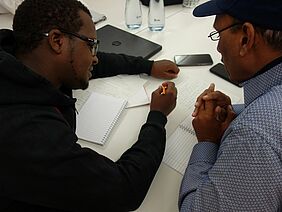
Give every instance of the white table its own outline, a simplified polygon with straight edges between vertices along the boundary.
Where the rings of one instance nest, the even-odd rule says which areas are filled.
[[[220,56],[216,49],[217,42],[211,41],[207,36],[212,29],[213,18],[196,18],[192,16],[192,9],[184,8],[180,5],[176,5],[166,7],[166,21],[164,30],[160,32],[152,32],[148,30],[147,17],[148,8],[142,5],[143,15],[143,23],[140,29],[131,31],[133,33],[163,45],[162,51],[155,55],[152,59],[168,59],[173,60],[173,56],[177,54],[202,53],[207,53],[211,54],[215,64],[220,61]],[[125,110],[118,125],[113,130],[107,143],[103,146],[92,144],[87,142],[79,141],[82,146],[87,146],[104,155],[116,161],[123,152],[129,148],[137,139],[141,127],[145,122],[149,109],[148,105]],[[163,163],[162,163],[159,169],[142,205],[135,211],[142,212],[174,212],[178,211],[177,203],[180,184],[183,176]],[[217,88],[228,94],[232,97],[238,97],[242,102],[242,89],[235,86],[210,73],[208,69],[212,66],[204,66],[202,67],[182,67],[179,75],[179,79],[190,81],[194,79],[202,79],[207,82],[214,82]],[[93,0],[83,0],[90,7],[88,8],[107,15],[107,20],[97,25],[97,29],[107,24],[111,24],[125,30],[129,31],[125,26],[124,19],[124,12],[125,0]],[[168,116],[168,123],[166,127],[168,136],[172,133],[183,119],[183,115],[191,115],[189,114],[179,114],[177,108]],[[12,22],[12,15],[0,15],[0,28],[11,28]],[[151,85],[157,86],[163,81],[149,78]],[[94,84],[96,80],[91,80],[90,87]]]
[[[104,0],[102,1],[87,1],[88,5],[93,9],[104,14],[108,17],[107,21],[101,23],[96,26],[98,28],[107,24],[111,24],[153,41],[162,45],[162,51],[155,55],[152,59],[168,59],[173,60],[173,56],[177,54],[202,53],[207,53],[211,54],[215,64],[221,60],[220,55],[216,50],[217,43],[210,40],[207,36],[213,29],[213,17],[203,18],[196,18],[192,16],[192,9],[184,8],[180,5],[169,6],[165,8],[166,12],[166,21],[164,30],[160,32],[152,32],[148,30],[147,17],[148,7],[142,6],[143,18],[143,23],[140,29],[130,31],[126,28],[124,20],[124,12],[125,0],[121,1],[117,4],[115,0]],[[177,202],[182,175],[170,168],[166,164],[162,163],[146,197],[140,208],[135,211],[141,212],[174,212],[178,211]],[[115,160],[136,141],[140,129],[146,118],[149,108],[147,105],[141,107],[133,108],[126,110],[118,125],[111,134],[109,141],[103,147],[90,144],[86,142],[79,142],[83,145],[94,149],[98,152],[107,156]],[[217,89],[221,90],[240,101],[242,101],[242,89],[237,87],[210,73],[208,69],[212,66],[206,66],[202,67],[182,67],[179,78],[185,78],[185,80],[202,79],[208,82],[215,82]],[[168,123],[166,127],[168,136],[172,133],[183,119],[183,114],[179,114],[176,109],[168,118]],[[149,79],[157,87],[163,80]],[[111,9],[114,3],[115,10]],[[95,84],[95,81],[90,82]]]

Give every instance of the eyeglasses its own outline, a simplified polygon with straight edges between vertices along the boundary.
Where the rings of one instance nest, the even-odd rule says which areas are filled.
[[[209,35],[208,37],[213,41],[218,41],[220,38],[220,33],[235,26],[240,25],[243,23],[235,23],[218,31],[212,31]]]
[[[92,55],[95,56],[97,54],[98,50],[98,48],[99,40],[95,39],[92,39],[87,37],[83,35],[81,35],[77,33],[71,32],[61,29],[60,30],[61,32],[78,38],[86,42],[89,47],[90,47]],[[44,33],[45,36],[47,36],[50,34],[48,33]]]

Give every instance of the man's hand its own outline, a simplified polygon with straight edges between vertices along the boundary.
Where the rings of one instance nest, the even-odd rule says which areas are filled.
[[[204,101],[198,109],[198,113],[196,117],[193,119],[192,123],[196,133],[197,138],[199,142],[204,141],[209,141],[218,144],[220,144],[220,142],[224,132],[236,116],[233,110],[232,109],[231,105],[226,106],[226,112],[225,119],[223,120],[219,120],[218,117],[217,108],[217,104],[215,100],[210,100],[208,101]]]
[[[215,87],[216,86],[212,83],[209,88],[204,91],[197,99],[195,104],[195,108],[193,113],[192,114],[193,117],[196,117],[198,113],[200,105],[201,106],[206,101],[215,101],[216,106],[217,119],[223,121],[224,121],[226,114],[226,112],[228,105],[231,105],[231,101],[230,97],[219,91],[214,91]]]
[[[155,61],[153,64],[151,72],[151,76],[158,78],[167,79],[171,79],[176,78],[179,72],[179,68],[176,65],[176,64],[171,61],[167,60],[158,60],[160,61]]]
[[[197,98],[196,102],[194,106],[195,106],[195,108],[192,114],[193,117],[196,117],[198,114],[199,109],[202,104],[204,104],[203,97],[204,96],[212,92],[214,92],[215,86],[214,82],[213,84],[212,82],[209,87],[210,88],[208,88],[201,93]]]
[[[173,82],[164,82],[161,86],[152,93],[150,108],[151,111],[159,111],[163,113],[163,114],[167,116],[175,107],[176,106],[177,90]],[[163,92],[163,90],[165,87],[165,92]]]

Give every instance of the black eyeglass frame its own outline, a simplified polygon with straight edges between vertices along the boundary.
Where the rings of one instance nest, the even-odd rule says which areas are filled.
[[[237,23],[233,23],[233,24],[222,29],[218,31],[213,31],[207,36],[213,41],[218,41],[220,38],[220,33],[226,30],[238,25],[242,25],[243,24],[239,22]],[[218,33],[218,35],[216,38],[213,36],[217,35]]]
[[[62,33],[70,35],[78,38],[86,42],[89,47],[91,48],[91,52],[93,56],[97,55],[98,49],[98,48],[100,41],[97,39],[93,39],[83,35],[77,33],[71,32],[68,31],[63,29],[59,29]],[[46,36],[47,36],[50,34],[48,33],[42,33]]]

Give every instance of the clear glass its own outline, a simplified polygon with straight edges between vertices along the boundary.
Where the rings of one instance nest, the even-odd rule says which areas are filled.
[[[139,0],[126,0],[125,11],[125,22],[126,26],[130,29],[136,29],[140,27],[142,23],[142,15],[141,4]]]
[[[185,7],[192,8],[196,6],[199,2],[199,0],[183,0],[183,6]]]
[[[162,0],[150,0],[149,6],[148,19],[148,25],[150,30],[153,31],[162,31],[165,25],[165,16],[164,1]]]

